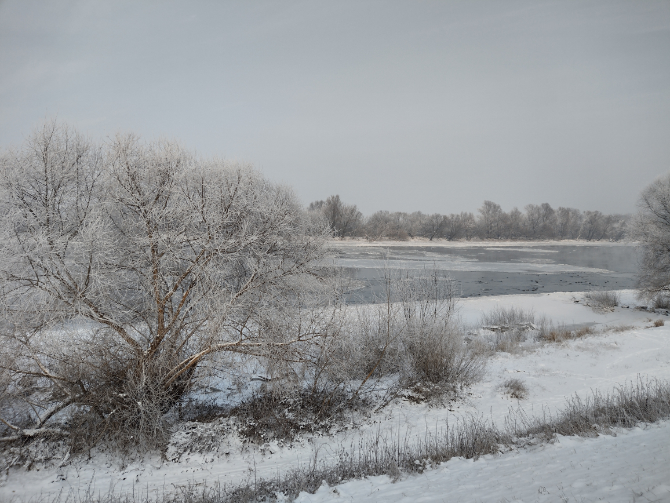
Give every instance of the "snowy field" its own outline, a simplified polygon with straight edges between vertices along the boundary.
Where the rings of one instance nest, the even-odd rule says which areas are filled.
[[[299,465],[335,461],[339,452],[378,438],[422,438],[474,416],[502,426],[509,413],[536,416],[557,414],[573,394],[585,397],[596,390],[606,393],[627,383],[656,378],[670,381],[670,326],[653,326],[657,318],[670,322],[669,317],[640,310],[633,291],[621,291],[621,305],[610,312],[596,312],[584,305],[582,293],[559,293],[472,298],[460,301],[458,315],[463,326],[472,328],[480,324],[481,316],[497,307],[519,307],[567,326],[590,326],[597,333],[566,342],[523,345],[514,353],[497,353],[489,359],[484,379],[469,390],[465,397],[441,407],[398,400],[370,417],[353,417],[351,424],[326,436],[308,436],[287,446],[276,442],[256,446],[240,440],[224,422],[185,425],[175,435],[166,460],[157,457],[122,464],[117,460],[95,452],[90,459],[63,459],[54,467],[13,468],[0,476],[0,499],[4,501],[35,501],[48,495],[93,492],[158,494],[191,485],[239,484],[260,477],[273,477]],[[396,483],[386,476],[345,482],[336,487],[323,487],[314,495],[302,493],[297,501],[575,501],[670,501],[670,421],[592,438],[561,437],[555,442],[480,458],[476,461],[455,458],[420,475],[403,475]],[[501,390],[501,384],[511,377],[520,379],[530,391],[524,400],[512,399]],[[205,435],[216,439],[216,447],[209,452],[197,453],[185,449],[190,437]]]

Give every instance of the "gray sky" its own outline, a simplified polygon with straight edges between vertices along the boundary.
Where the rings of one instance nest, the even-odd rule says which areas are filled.
[[[119,131],[134,131],[149,139],[164,136],[178,139],[198,152],[251,162],[271,179],[293,186],[304,204],[336,193],[368,214],[379,209],[449,213],[476,210],[486,198],[499,203],[505,210],[539,202],[610,212],[632,212],[640,189],[670,170],[670,1],[340,1],[60,1],[0,0],[0,147],[20,143],[43,118],[56,116],[94,137],[108,137]]]

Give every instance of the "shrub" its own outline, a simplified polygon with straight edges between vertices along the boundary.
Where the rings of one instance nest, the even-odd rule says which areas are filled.
[[[351,413],[361,409],[381,408],[396,396],[421,396],[420,400],[438,400],[447,393],[452,393],[477,381],[483,373],[485,358],[466,346],[454,321],[455,303],[449,278],[441,278],[436,271],[428,274],[386,269],[385,274],[385,302],[343,309],[331,327],[336,335],[320,338],[319,343],[310,347],[307,362],[296,369],[297,384],[288,390],[281,380],[279,389],[272,388],[272,379],[256,395],[229,412],[241,422],[243,435],[259,440],[273,437],[286,439],[305,431],[327,431],[342,418],[344,412]]]
[[[462,336],[453,319],[455,309],[454,284],[449,278],[441,277],[436,269],[428,274],[422,273],[413,276],[408,271],[400,272],[388,283],[398,301],[392,310],[387,306],[386,315],[394,318],[388,326],[396,326],[392,355],[398,359],[397,366],[404,371],[405,382],[410,386],[419,381],[426,381],[433,384],[446,384],[452,386],[467,386],[478,380],[483,372],[484,362],[483,357],[468,349],[464,344]]]
[[[490,312],[486,314],[482,317],[482,325],[487,326],[485,325],[502,328],[511,327],[509,328],[519,325],[535,324],[535,316],[533,312],[524,310],[522,308],[510,307],[506,308],[501,306],[498,306]]]
[[[484,345],[490,351],[512,352],[516,350],[521,342],[525,340],[530,332],[537,330],[535,323],[536,320],[533,312],[513,307],[505,308],[499,306],[490,312],[484,315],[481,320],[482,328],[487,331],[492,333],[492,335],[487,334],[483,336],[479,342],[479,345]],[[545,323],[544,318],[540,318],[539,323]]]
[[[420,382],[437,386],[432,389],[452,389],[469,385],[481,377],[484,365],[484,357],[471,350],[465,345],[460,331],[454,321],[455,303],[453,292],[453,282],[434,271],[428,273],[393,270],[387,268],[384,272],[384,293],[377,303],[359,307],[344,324],[341,335],[333,341],[333,347],[329,350],[327,364],[319,375],[322,381],[338,382],[347,387],[346,381],[359,380],[358,388],[352,392],[356,395],[366,387],[374,388],[374,384],[384,380],[384,386],[397,386],[409,388]]]
[[[274,439],[285,440],[292,440],[303,433],[328,432],[335,423],[343,419],[343,413],[355,406],[360,404],[360,399],[352,403],[351,396],[340,389],[326,391],[307,389],[295,391],[281,395],[266,392],[254,395],[230,411],[230,416],[236,417],[239,423],[239,433],[257,443],[261,444]]]
[[[421,331],[417,333],[408,332],[404,340],[404,344],[410,357],[414,375],[414,379],[427,381],[434,384],[444,383],[460,386],[468,386],[477,381],[482,375],[484,363],[484,358],[465,348],[460,333],[453,327],[446,327],[422,327]]]
[[[670,309],[670,297],[666,295],[659,294],[654,297],[653,301],[653,305],[654,309],[666,309],[666,310]]]
[[[588,335],[592,335],[596,333],[594,329],[588,326],[573,330],[569,329],[564,326],[553,327],[553,325],[548,325],[542,328],[537,338],[549,342],[561,342],[567,340],[580,338]]]
[[[615,333],[619,333],[635,329],[635,327],[631,325],[616,325],[618,326],[608,327],[607,326],[606,331],[607,331]]]
[[[611,310],[620,304],[620,294],[615,291],[592,291],[594,292],[589,292],[584,295],[585,304],[596,311]]]
[[[512,378],[505,381],[501,386],[503,392],[513,398],[520,400],[525,399],[528,395],[529,391],[525,384],[520,379],[516,378]]]

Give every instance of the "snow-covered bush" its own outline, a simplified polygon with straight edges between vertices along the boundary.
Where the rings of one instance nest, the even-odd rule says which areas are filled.
[[[526,385],[520,379],[516,378],[512,378],[505,381],[500,387],[502,391],[510,397],[516,399],[520,400],[525,399],[528,395],[529,391]]]
[[[593,292],[588,292],[584,295],[585,303],[588,306],[597,311],[610,310],[616,307],[620,304],[620,294],[615,291],[591,291]]]
[[[562,342],[567,340],[576,339],[589,335],[592,335],[596,333],[594,329],[589,326],[585,326],[575,329],[569,328],[563,325],[554,326],[553,324],[547,324],[540,331],[538,337],[539,340],[547,342]]]
[[[360,311],[352,335],[362,341],[358,357],[351,360],[356,368],[364,369],[364,380],[391,375],[397,376],[401,385],[410,386],[419,381],[456,386],[472,385],[482,374],[484,363],[484,357],[469,350],[464,344],[461,332],[454,319],[455,307],[454,285],[450,279],[440,276],[439,271],[415,273],[405,271],[386,269],[384,273],[385,295],[379,302]]]
[[[660,296],[667,296],[670,289],[670,229],[670,175],[665,175],[647,187],[640,196],[638,204],[639,210],[632,228],[632,237],[639,240],[642,251],[638,276],[638,286],[642,297],[649,299]]]
[[[534,313],[520,308],[499,306],[490,312],[483,315],[481,321],[481,335],[474,342],[474,347],[478,348],[480,352],[512,352],[518,349],[519,345],[527,339],[530,334],[536,334],[538,330]],[[537,323],[541,326],[546,323],[546,319],[542,318]]]
[[[507,307],[498,306],[490,312],[485,314],[482,318],[482,325],[501,328],[510,328],[520,325],[535,324],[535,316],[533,312],[525,310],[522,308],[517,308],[513,306]]]
[[[670,310],[670,296],[659,294],[653,298],[652,305],[654,309],[661,309]]]
[[[304,212],[289,189],[269,182],[249,166],[212,159],[202,159],[172,141],[144,142],[134,135],[119,136],[105,145],[98,145],[69,128],[51,121],[36,131],[23,146],[0,155],[0,282],[2,362],[10,383],[2,385],[13,406],[22,399],[31,422],[15,424],[3,415],[3,424],[15,438],[54,430],[47,427],[66,412],[75,412],[76,420],[92,440],[116,432],[139,444],[163,438],[162,417],[189,391],[206,363],[221,353],[233,354],[232,366],[250,358],[263,362],[273,379],[292,375],[293,365],[309,359],[315,342],[330,335],[329,319],[312,315],[322,299],[323,283],[319,265],[329,230],[324,220]]]

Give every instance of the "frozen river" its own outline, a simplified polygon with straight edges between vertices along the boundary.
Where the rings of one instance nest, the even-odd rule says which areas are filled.
[[[383,268],[418,270],[437,270],[455,280],[459,294],[463,297],[549,292],[627,289],[635,286],[638,253],[635,244],[611,243],[558,242],[447,243],[394,243],[334,242],[332,263],[342,268],[363,286],[355,291],[351,299],[356,302],[369,302],[380,289]]]

